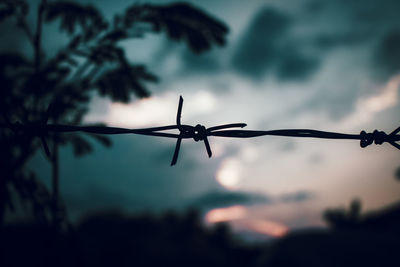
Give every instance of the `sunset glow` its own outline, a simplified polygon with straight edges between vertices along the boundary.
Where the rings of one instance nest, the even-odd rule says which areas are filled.
[[[210,223],[215,223],[229,221],[235,220],[243,218],[247,213],[247,211],[245,207],[241,206],[233,206],[231,207],[214,209],[208,212],[205,217],[206,221]]]
[[[250,220],[246,222],[245,221],[244,226],[247,228],[253,231],[275,237],[281,237],[287,234],[288,230],[289,230],[285,225],[275,222],[267,220]]]
[[[225,208],[219,208],[211,210],[206,214],[205,218],[206,222],[210,223],[214,223],[227,222],[233,223],[234,229],[239,230],[243,230],[255,232],[264,235],[275,237],[281,237],[287,234],[289,230],[288,227],[280,223],[269,220],[261,219],[257,219],[251,218],[247,208],[243,206],[238,205]]]

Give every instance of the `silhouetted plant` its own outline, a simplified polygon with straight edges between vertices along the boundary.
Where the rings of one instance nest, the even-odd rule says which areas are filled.
[[[361,221],[361,203],[359,199],[354,199],[351,203],[348,211],[343,208],[329,209],[324,212],[323,216],[328,225],[335,229],[339,229],[350,228],[358,225]]]
[[[400,181],[400,167],[398,167],[395,172],[395,178]]]
[[[145,84],[152,82],[158,82],[158,78],[143,65],[133,63],[128,60],[120,42],[127,39],[143,37],[147,32],[166,33],[170,39],[185,42],[191,50],[197,53],[203,52],[215,45],[224,45],[228,29],[224,24],[190,4],[180,3],[166,5],[134,4],[130,6],[121,14],[116,14],[111,22],[106,20],[97,7],[70,1],[53,1],[41,0],[36,12],[36,21],[34,31],[27,19],[30,7],[27,0],[0,0],[0,22],[7,20],[14,21],[26,36],[33,51],[28,59],[23,52],[0,54],[0,104],[3,123],[18,122],[25,124],[43,124],[47,122],[78,125],[87,111],[91,92],[96,91],[101,95],[110,98],[114,101],[128,102],[133,92],[137,97],[146,97],[150,94]],[[1,148],[0,221],[3,221],[6,207],[12,207],[11,195],[13,190],[24,201],[34,206],[34,216],[43,216],[58,223],[63,219],[62,209],[59,199],[59,166],[58,145],[72,144],[76,156],[84,155],[92,150],[92,146],[85,137],[89,136],[108,147],[112,144],[108,137],[91,134],[72,133],[68,134],[35,133],[43,139],[51,140],[50,147],[46,147],[52,167],[52,197],[26,167],[26,163],[41,144],[31,134],[17,133],[9,129],[2,129],[0,135]],[[62,31],[70,38],[54,56],[49,57],[43,43],[43,24],[58,22]]]

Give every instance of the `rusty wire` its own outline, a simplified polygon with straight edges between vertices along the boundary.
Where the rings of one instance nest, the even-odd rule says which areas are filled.
[[[388,143],[400,150],[400,144],[396,143],[400,141],[400,127],[388,134],[383,131],[376,130],[370,134],[362,130],[360,134],[348,134],[306,129],[287,129],[262,131],[254,130],[233,130],[230,128],[242,128],[247,125],[244,123],[236,123],[220,125],[208,128],[199,124],[195,126],[181,124],[181,116],[183,104],[183,98],[180,96],[176,120],[176,125],[170,125],[157,127],[134,129],[100,126],[79,126],[55,124],[47,124],[47,121],[41,124],[35,124],[25,125],[16,123],[12,124],[5,116],[6,124],[0,124],[0,128],[7,128],[17,132],[23,131],[31,133],[41,139],[45,152],[49,157],[50,153],[45,138],[49,132],[57,133],[76,132],[81,132],[110,135],[119,134],[133,134],[173,138],[177,139],[176,145],[171,163],[171,166],[175,165],[178,159],[182,139],[188,139],[192,138],[196,141],[204,141],[205,146],[208,156],[211,157],[212,153],[208,138],[210,136],[238,138],[249,138],[263,136],[305,137],[312,138],[359,140],[362,148],[366,147],[374,143],[380,145],[384,143]],[[169,133],[163,131],[178,129],[180,134]]]

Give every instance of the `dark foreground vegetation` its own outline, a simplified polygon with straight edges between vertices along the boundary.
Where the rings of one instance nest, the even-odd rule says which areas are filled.
[[[130,216],[115,212],[101,213],[87,217],[78,224],[61,233],[48,225],[23,223],[6,225],[1,231],[0,266],[398,266],[397,253],[400,243],[400,204],[386,208],[381,211],[360,216],[355,213],[355,205],[349,210],[332,210],[325,215],[330,229],[304,231],[291,233],[284,238],[267,243],[250,245],[242,243],[236,239],[228,227],[222,224],[209,228],[202,225],[198,212],[190,211],[182,215],[167,213],[161,216],[142,215]]]

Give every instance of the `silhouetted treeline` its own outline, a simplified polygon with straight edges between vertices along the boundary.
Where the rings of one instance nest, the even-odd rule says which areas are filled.
[[[268,264],[264,266],[398,266],[398,249],[400,246],[400,203],[395,204],[378,211],[368,213],[364,215],[360,215],[361,203],[357,200],[352,202],[348,211],[342,208],[329,210],[323,214],[329,226],[331,227],[329,231],[324,230],[304,231],[293,233],[276,242],[272,247],[268,257],[264,259]]]
[[[12,224],[2,229],[0,241],[0,266],[398,266],[397,253],[400,243],[400,203],[380,211],[359,216],[356,223],[343,227],[331,224],[332,228],[289,233],[286,237],[266,243],[249,244],[240,242],[225,223],[211,227],[204,226],[197,211],[190,211],[182,215],[171,212],[161,216],[145,215],[126,215],[116,212],[100,213],[88,217],[67,232],[61,233],[52,225],[28,224]]]
[[[73,229],[66,233],[60,233],[51,225],[46,226],[37,224],[19,224],[11,225],[3,229],[1,243],[2,260],[5,264],[0,266],[252,266],[259,253],[259,249],[242,245],[235,240],[226,224],[219,224],[212,228],[207,228],[202,224],[198,212],[190,211],[180,216],[171,212],[158,217],[148,215],[130,216],[115,212],[99,214],[88,217]]]

